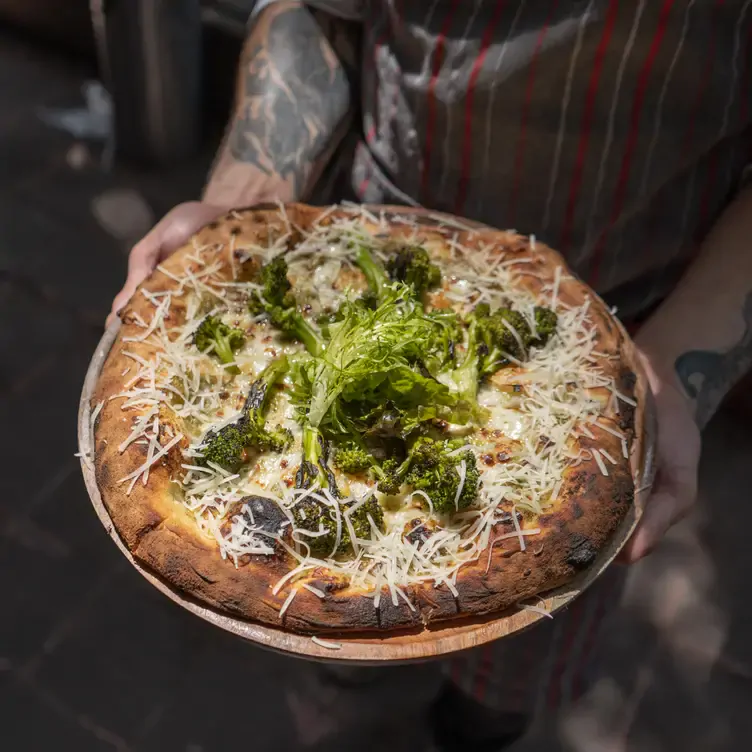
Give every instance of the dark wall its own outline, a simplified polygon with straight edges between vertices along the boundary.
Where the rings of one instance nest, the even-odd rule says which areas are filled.
[[[95,45],[89,9],[89,0],[0,0],[0,22],[16,27],[32,35],[81,55],[90,56],[95,55]]]

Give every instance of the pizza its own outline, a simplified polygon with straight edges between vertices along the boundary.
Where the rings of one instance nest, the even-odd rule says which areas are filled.
[[[232,212],[201,230],[145,280],[121,314],[122,322],[91,399],[97,488],[120,536],[136,560],[179,591],[223,613],[301,633],[388,632],[505,610],[570,582],[591,568],[633,510],[644,413],[644,379],[631,341],[605,304],[569,271],[560,255],[533,238],[491,229],[423,211],[346,205],[323,209],[295,204],[259,206]]]

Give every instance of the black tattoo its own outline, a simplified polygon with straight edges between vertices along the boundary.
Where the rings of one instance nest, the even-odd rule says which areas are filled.
[[[701,426],[705,425],[728,391],[752,366],[752,291],[746,296],[743,311],[745,327],[744,334],[738,343],[725,353],[704,350],[690,351],[683,354],[675,361],[675,368],[684,388],[690,397],[696,401],[696,419]]]
[[[251,163],[267,175],[276,175],[290,182],[296,196],[300,195],[312,164],[326,149],[337,127],[347,114],[350,102],[350,89],[345,71],[333,53],[325,36],[311,14],[303,8],[292,8],[271,18],[266,38],[248,50],[244,64],[240,95],[239,114],[229,134],[228,143],[231,154],[236,160]]]

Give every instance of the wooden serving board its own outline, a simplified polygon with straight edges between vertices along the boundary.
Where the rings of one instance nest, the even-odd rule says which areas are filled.
[[[187,610],[214,625],[265,648],[318,661],[370,665],[423,661],[479,646],[529,628],[547,616],[529,610],[513,609],[480,617],[472,617],[389,636],[349,633],[341,637],[326,636],[325,642],[339,644],[339,649],[321,646],[308,636],[295,634],[279,628],[235,618],[206,607],[170,585],[135,560],[120,537],[102,500],[96,481],[93,462],[95,444],[91,419],[91,402],[100,373],[119,330],[119,321],[106,330],[95,351],[85,378],[79,407],[78,436],[83,476],[93,506],[106,531],[136,570],[160,591]],[[655,471],[655,450],[657,431],[654,403],[642,365],[628,336],[624,332],[627,345],[624,356],[637,376],[636,398],[645,408],[637,412],[636,439],[633,444],[630,460],[636,491],[635,502],[618,529],[609,546],[600,552],[593,566],[568,585],[547,593],[537,605],[553,615],[565,608],[600,576],[616,557],[634,530],[650,491]],[[407,212],[413,217],[419,215],[428,223],[441,221],[464,230],[479,224],[420,209],[384,206],[368,208],[394,213]]]

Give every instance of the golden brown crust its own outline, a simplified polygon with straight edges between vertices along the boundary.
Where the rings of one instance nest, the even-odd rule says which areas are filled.
[[[367,595],[326,572],[315,571],[298,580],[326,593],[325,599],[301,587],[283,616],[284,627],[301,632],[337,632],[403,629],[460,616],[500,611],[526,598],[564,584],[588,567],[610,539],[634,501],[634,483],[629,461],[623,457],[621,439],[594,426],[594,440],[582,435],[577,441],[586,452],[597,446],[617,461],[609,466],[605,477],[593,457],[566,471],[566,479],[553,510],[535,521],[541,532],[522,552],[517,536],[498,541],[476,561],[461,568],[456,580],[456,598],[446,584],[425,584],[404,589],[413,607],[400,598],[395,605],[386,588],[376,609],[372,594]],[[104,503],[118,531],[135,558],[172,585],[211,607],[244,618],[277,625],[288,590],[273,595],[272,586],[296,564],[278,543],[273,556],[247,556],[236,565],[222,558],[217,545],[200,534],[192,516],[173,498],[170,479],[181,454],[176,451],[151,468],[148,485],[137,482],[128,496],[121,480],[146,460],[146,446],[132,445],[123,454],[117,449],[132,429],[119,397],[134,361],[127,353],[146,358],[153,354],[149,344],[128,341],[144,332],[137,319],[147,320],[153,309],[144,296],[137,292],[124,312],[122,327],[103,368],[92,404],[104,402],[95,429],[95,473]],[[195,238],[205,261],[222,258],[227,261],[233,248],[233,265],[243,262],[243,244],[264,242],[288,229],[276,205],[236,211],[202,229]],[[434,218],[418,215],[428,240],[454,235],[468,248],[493,245],[507,258],[531,258],[519,282],[535,293],[554,278],[556,267],[566,268],[560,255],[538,242],[533,252],[528,238],[485,228],[475,233],[440,228]],[[580,305],[589,297],[599,352],[614,356],[606,365],[621,394],[635,398],[636,369],[631,343],[600,300],[579,281],[563,275],[558,295],[565,304]],[[178,284],[171,275],[182,271],[193,244],[177,252],[142,285],[144,290],[177,292]],[[632,451],[642,406],[635,409],[619,400],[617,413],[605,419],[627,436],[627,447]],[[288,220],[302,229],[319,217],[321,210],[295,204],[286,208]],[[184,310],[177,294],[168,314],[176,322]],[[499,535],[515,530],[511,521],[497,525]],[[410,228],[395,223],[394,235],[407,234]]]

